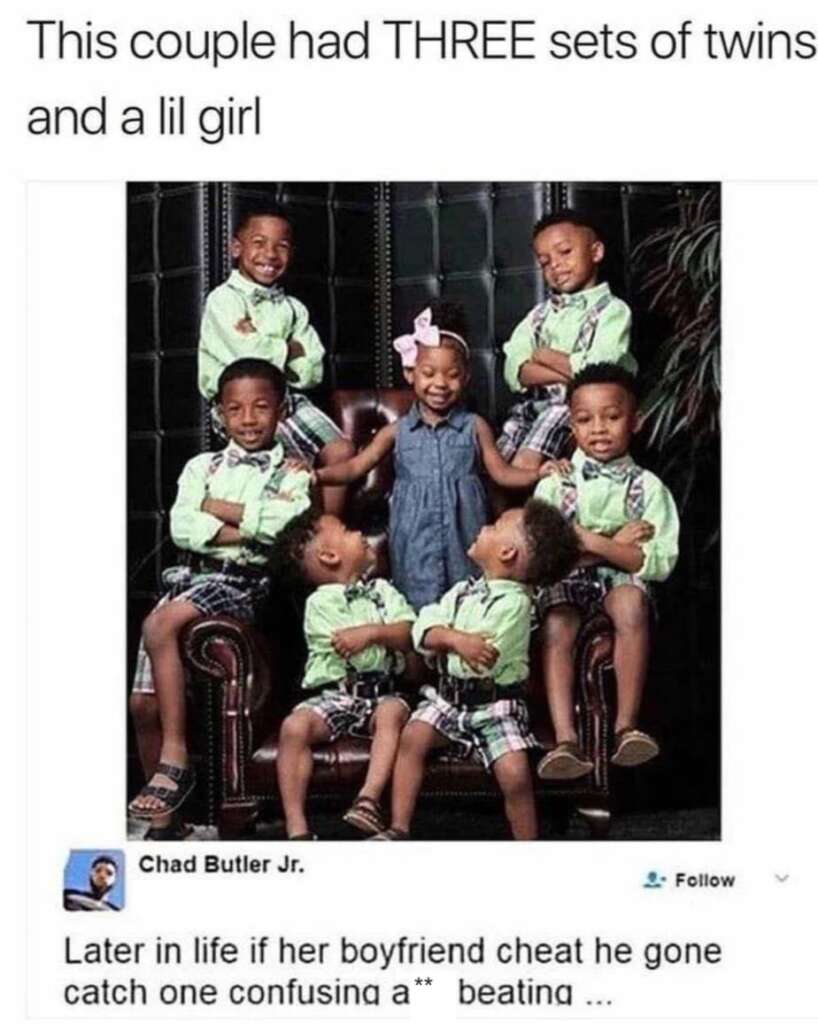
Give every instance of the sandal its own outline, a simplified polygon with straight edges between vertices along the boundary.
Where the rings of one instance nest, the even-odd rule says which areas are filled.
[[[367,835],[373,835],[383,832],[386,826],[380,806],[372,797],[360,796],[354,800],[352,805],[343,816],[343,821]]]
[[[610,761],[617,766],[631,767],[640,765],[659,755],[660,749],[658,744],[649,734],[634,728],[628,728],[617,733],[615,737],[615,750]]]
[[[410,840],[410,833],[400,828],[390,827],[371,836],[370,840],[393,841],[397,841]]]
[[[584,757],[577,742],[572,741],[560,742],[540,760],[536,769],[538,777],[543,780],[550,781],[559,780],[564,781],[578,779],[591,773],[594,768],[593,762]]]
[[[142,787],[139,793],[129,805],[129,812],[135,819],[150,819],[174,812],[178,809],[191,793],[195,785],[195,772],[192,766],[183,768],[177,765],[159,762],[153,776],[163,775],[177,784],[177,788],[173,789],[148,783]],[[163,802],[164,806],[148,811],[134,806],[137,799],[147,796],[151,796]]]
[[[178,816],[174,815],[171,821],[167,826],[159,827],[150,826],[141,838],[145,841],[183,841],[189,837],[193,832],[192,825],[182,822]]]

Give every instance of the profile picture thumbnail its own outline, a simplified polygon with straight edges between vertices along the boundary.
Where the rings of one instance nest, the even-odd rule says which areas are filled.
[[[118,911],[123,908],[125,899],[124,856],[122,850],[92,850],[71,850],[64,872],[63,887],[63,908],[69,911]]]

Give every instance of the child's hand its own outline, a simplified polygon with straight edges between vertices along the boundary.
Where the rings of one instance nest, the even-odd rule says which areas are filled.
[[[249,316],[246,316],[236,322],[234,329],[241,334],[248,335],[257,332]]]
[[[333,632],[331,639],[331,644],[338,655],[344,658],[352,657],[372,645],[373,640],[371,626],[364,625],[344,628]]]
[[[538,477],[541,479],[547,476],[558,472],[561,476],[566,477],[570,475],[572,466],[571,461],[567,459],[561,459],[559,460],[549,460],[543,463],[538,472]]]
[[[284,459],[282,466],[283,469],[288,472],[296,472],[303,471],[312,474],[312,469],[304,460],[296,456],[290,456]]]
[[[305,356],[305,351],[301,343],[296,340],[291,340],[287,342],[288,358],[293,359]]]
[[[614,534],[612,539],[618,543],[627,545],[644,543],[652,538],[655,531],[653,526],[649,522],[640,520],[627,523]]]
[[[454,643],[454,651],[477,673],[494,665],[499,655],[499,651],[486,639],[492,634],[480,633],[458,633]]]

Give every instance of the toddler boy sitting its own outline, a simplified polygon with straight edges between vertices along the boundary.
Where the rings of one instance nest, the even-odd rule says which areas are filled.
[[[308,653],[302,688],[313,695],[299,703],[281,725],[277,766],[279,786],[289,839],[314,839],[306,820],[305,803],[312,767],[312,747],[348,734],[372,739],[370,757],[364,784],[343,820],[368,835],[385,828],[379,801],[392,772],[401,729],[409,716],[409,705],[396,689],[405,667],[404,652],[411,651],[411,627],[416,615],[406,600],[386,579],[365,579],[374,564],[374,554],[360,532],[349,530],[337,517],[311,510],[296,519],[280,534],[272,563],[284,571],[294,568],[316,588],[306,602],[304,624]]]
[[[665,580],[677,561],[679,520],[672,494],[655,475],[637,465],[628,451],[638,424],[636,384],[633,376],[617,364],[601,363],[585,367],[569,386],[571,429],[578,445],[572,459],[550,464],[534,495],[561,510],[574,524],[582,552],[579,568],[561,582],[541,593],[538,603],[544,616],[544,675],[557,746],[540,760],[537,773],[544,779],[574,779],[589,773],[594,766],[579,748],[573,713],[574,646],[583,618],[603,608],[614,625],[614,666],[617,683],[617,707],[613,763],[624,766],[638,765],[659,754],[656,740],[636,727],[647,670],[649,642],[649,582]]]
[[[543,584],[559,579],[576,563],[578,548],[574,532],[561,514],[544,503],[530,499],[523,508],[509,509],[493,524],[484,526],[469,550],[468,555],[484,572],[480,579],[458,582],[439,602],[422,608],[412,631],[416,650],[439,661],[440,679],[437,687],[423,687],[424,699],[402,734],[393,780],[391,827],[373,838],[391,840],[407,838],[427,759],[431,751],[451,746],[462,757],[474,755],[494,774],[504,798],[505,810],[514,839],[535,839],[538,831],[528,750],[538,745],[530,729],[526,700],[532,608],[530,584]]]
[[[192,554],[192,565],[167,570],[163,578],[168,591],[144,622],[131,701],[141,759],[148,782],[128,807],[135,817],[152,819],[152,828],[146,838],[163,839],[183,838],[171,818],[194,787],[193,769],[189,766],[186,736],[185,680],[178,642],[184,629],[199,617],[225,615],[250,623],[268,591],[267,556],[274,537],[290,519],[310,506],[310,476],[306,468],[294,469],[285,461],[283,446],[274,440],[285,389],[283,373],[266,360],[244,359],[232,363],[220,375],[216,400],[230,441],[224,450],[194,456],[183,468],[170,518],[171,536],[177,547]]]

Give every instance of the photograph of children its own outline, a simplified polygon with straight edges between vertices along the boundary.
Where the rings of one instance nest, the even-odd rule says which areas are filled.
[[[713,183],[432,182],[314,183],[140,183],[128,185],[128,835],[140,839],[686,839],[720,839],[720,187]]]

